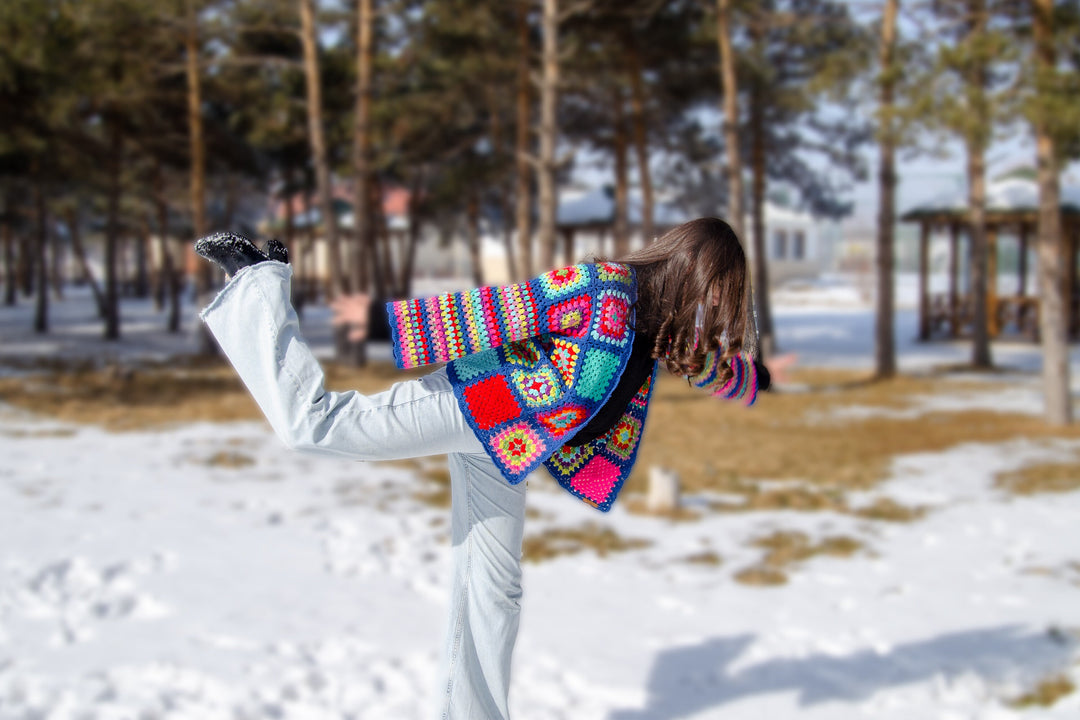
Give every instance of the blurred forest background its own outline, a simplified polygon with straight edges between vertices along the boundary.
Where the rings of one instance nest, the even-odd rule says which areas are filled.
[[[423,233],[467,247],[475,283],[484,283],[481,235],[500,239],[506,266],[499,278],[518,280],[579,257],[574,225],[559,221],[559,193],[586,158],[606,184],[612,212],[600,231],[600,250],[616,258],[670,226],[672,214],[726,216],[751,250],[760,326],[766,352],[772,335],[764,205],[776,196],[816,218],[840,218],[851,212],[851,185],[866,179],[868,154],[877,154],[877,375],[895,373],[892,322],[898,152],[933,152],[948,143],[964,149],[968,200],[964,223],[970,238],[974,366],[990,365],[986,320],[986,154],[995,143],[1022,136],[1032,139],[1031,178],[1038,183],[1037,240],[1041,340],[1047,353],[1047,388],[1067,388],[1064,209],[1058,185],[1062,167],[1080,155],[1080,11],[1072,0],[855,0],[501,0],[6,0],[0,7],[0,217],[3,305],[33,302],[35,330],[49,332],[49,296],[60,297],[69,281],[91,286],[106,339],[121,337],[120,297],[153,297],[170,332],[180,331],[182,298],[205,299],[220,279],[189,250],[193,239],[221,228],[279,237],[289,246],[298,275],[296,305],[349,292],[369,292],[380,298],[409,295]],[[340,336],[338,356],[363,363],[364,350]],[[1067,392],[1047,416],[1063,423],[1071,417]]]

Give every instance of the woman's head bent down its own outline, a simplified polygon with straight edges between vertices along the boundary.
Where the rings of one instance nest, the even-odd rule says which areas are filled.
[[[675,227],[644,248],[618,260],[633,267],[637,275],[638,291],[635,331],[656,339],[652,356],[662,359],[672,374],[693,375],[701,370],[707,353],[721,349],[725,360],[741,351],[747,323],[746,291],[747,265],[745,253],[732,228],[723,220],[716,218],[700,218]]]

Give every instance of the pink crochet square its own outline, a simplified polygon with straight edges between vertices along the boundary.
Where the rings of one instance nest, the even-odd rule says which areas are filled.
[[[597,455],[591,460],[576,474],[571,482],[571,487],[585,498],[599,504],[606,499],[619,479],[620,468],[602,456]]]

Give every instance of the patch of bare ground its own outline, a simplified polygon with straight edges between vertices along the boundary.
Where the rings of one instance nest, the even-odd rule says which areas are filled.
[[[1073,560],[1062,564],[1058,566],[1032,566],[1022,569],[1024,574],[1053,578],[1067,582],[1075,586],[1080,587],[1080,561]]]
[[[1066,675],[1059,674],[1041,680],[1035,687],[1018,697],[1007,702],[1010,706],[1020,709],[1038,706],[1047,707],[1054,705],[1060,699],[1074,692],[1076,688],[1073,682]]]
[[[445,462],[424,467],[419,470],[419,476],[430,483],[427,487],[413,494],[413,497],[423,503],[434,507],[447,508],[451,507],[451,484],[449,471]]]
[[[220,360],[182,359],[169,364],[147,364],[136,367],[115,367],[97,368],[85,363],[66,365],[46,360],[35,366],[22,367],[33,374],[0,379],[0,401],[31,412],[74,423],[98,425],[113,431],[136,431],[201,421],[216,422],[260,419],[261,413],[232,368]],[[420,376],[423,372],[401,372],[388,363],[373,363],[362,369],[329,363],[324,365],[327,389],[341,391],[355,388],[370,394],[386,389],[394,382]]]
[[[927,412],[913,418],[879,417],[841,418],[824,423],[817,419],[831,410],[852,405],[901,409],[911,407],[913,398],[957,391],[958,384],[944,376],[901,376],[880,382],[855,372],[804,370],[794,376],[805,388],[799,392],[764,393],[752,408],[716,399],[672,376],[663,374],[657,384],[636,468],[624,490],[644,493],[649,467],[656,464],[679,473],[685,492],[711,491],[741,496],[742,502],[722,505],[724,510],[793,509],[844,511],[843,493],[871,488],[886,477],[890,460],[901,454],[939,451],[968,442],[998,443],[1020,438],[1080,438],[1080,426],[1054,427],[1031,415],[972,410],[952,412]],[[961,390],[966,394],[999,392],[1000,382],[965,380]],[[921,510],[880,507],[865,511],[899,518]],[[801,488],[763,489],[758,480],[801,482]]]
[[[628,538],[624,537],[611,528],[593,523],[586,523],[577,527],[552,527],[524,538],[522,552],[522,560],[526,562],[539,563],[562,556],[575,554],[591,550],[601,557],[605,557],[612,553],[641,549],[651,545],[651,541],[639,538]]]
[[[1069,463],[1064,462],[1033,464],[1011,472],[998,474],[995,478],[995,486],[1017,495],[1030,495],[1044,493],[1060,493],[1080,490],[1080,457],[1077,462]]]
[[[787,582],[786,570],[815,556],[824,555],[836,557],[849,557],[864,547],[859,540],[846,536],[828,536],[813,544],[805,533],[794,531],[779,531],[757,538],[750,543],[756,547],[764,548],[767,552],[758,564],[740,570],[734,577],[740,584],[766,586],[783,584]]]
[[[645,498],[639,495],[630,495],[619,500],[623,508],[630,514],[664,519],[675,522],[684,522],[701,520],[702,513],[692,508],[681,506],[668,509],[653,509],[649,507]]]
[[[0,430],[0,437],[6,437],[15,439],[36,438],[52,438],[71,437],[76,434],[75,428],[52,428],[43,430],[8,429]]]
[[[723,562],[722,557],[714,551],[710,550],[706,550],[698,553],[692,554],[683,558],[682,561],[691,564],[708,566],[713,567],[719,567]]]
[[[202,464],[213,467],[223,467],[233,469],[238,469],[248,467],[255,464],[255,460],[250,456],[240,452],[234,451],[219,451],[202,461]]]

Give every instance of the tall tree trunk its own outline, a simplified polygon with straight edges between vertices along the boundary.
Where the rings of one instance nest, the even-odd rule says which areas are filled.
[[[285,216],[284,223],[284,242],[290,255],[290,261],[294,268],[294,278],[291,291],[291,301],[298,314],[302,312],[306,299],[306,278],[309,272],[306,254],[296,238],[295,215],[292,201],[295,185],[295,168],[291,162],[286,161],[283,170],[284,189],[282,194]]]
[[[47,212],[43,179],[35,171],[34,186],[37,231],[36,254],[36,299],[34,321],[34,330],[38,333],[45,333],[49,331],[48,312],[48,297],[49,293],[47,251],[49,237]]]
[[[164,287],[168,300],[167,330],[171,333],[177,333],[180,329],[180,291],[178,274],[169,244],[168,208],[163,171],[159,162],[155,168],[153,183],[154,201],[156,207],[159,242],[159,249],[162,260],[161,273]]]
[[[98,312],[98,315],[103,321],[107,314],[105,300],[101,288],[90,267],[81,238],[81,230],[78,220],[77,211],[73,209],[68,209],[65,219],[72,242],[72,248],[80,267],[83,278],[90,286]]]
[[[305,186],[303,199],[304,205],[304,215],[307,219],[305,230],[305,238],[308,253],[311,259],[311,271],[304,294],[305,300],[317,299],[319,295],[319,288],[327,285],[329,281],[321,276],[322,268],[317,248],[316,229],[312,220],[313,216],[313,192],[310,175],[305,172]]]
[[[988,284],[997,280],[988,276],[988,249],[986,224],[985,169],[985,154],[988,134],[976,128],[966,139],[968,162],[968,173],[971,245],[971,275],[973,299],[973,346],[972,365],[977,368],[988,368],[992,366],[988,320]],[[974,60],[969,60],[967,90],[971,103],[970,111],[978,118],[988,118],[985,94],[987,75],[986,68],[977,51],[973,51]],[[988,19],[984,0],[971,0],[972,25],[967,40],[973,47],[985,33]]]
[[[721,62],[723,129],[727,162],[726,169],[728,184],[728,223],[745,246],[742,169],[739,140],[739,119],[737,79],[734,54],[731,42],[731,0],[718,0],[718,38]]]
[[[18,269],[19,283],[23,296],[28,298],[33,296],[35,281],[35,260],[36,256],[33,235],[29,233],[23,233],[19,239]]]
[[[558,0],[543,0],[543,12],[542,29],[543,36],[541,102],[540,151],[538,175],[539,203],[539,227],[540,271],[550,270],[555,266],[557,199],[555,150],[558,137],[557,110],[559,77],[558,38],[559,21],[558,14]]]
[[[877,239],[877,270],[878,280],[875,355],[876,359],[876,377],[891,378],[896,372],[896,357],[894,335],[894,242],[896,181],[895,162],[895,139],[893,113],[895,40],[896,36],[896,19],[899,0],[887,0],[882,21],[880,56],[880,132],[879,209]]]
[[[531,169],[528,158],[531,152],[532,119],[531,112],[531,80],[530,61],[531,47],[528,20],[528,5],[530,0],[518,0],[516,17],[518,37],[518,49],[516,115],[516,152],[515,156],[516,170],[516,229],[519,264],[516,274],[519,281],[532,276],[533,254],[531,220]]]
[[[226,169],[222,180],[224,184],[223,192],[224,198],[221,222],[224,227],[233,227],[234,225],[240,190],[238,178],[236,174]]]
[[[613,147],[615,178],[613,233],[614,254],[616,258],[624,258],[629,252],[628,189],[627,154],[628,148],[624,102],[621,89],[617,89],[612,98],[613,106]],[[571,262],[568,256],[567,263]]]
[[[1071,396],[1066,303],[1071,303],[1071,298],[1065,298],[1063,292],[1066,263],[1076,263],[1075,257],[1067,257],[1063,247],[1058,160],[1054,139],[1049,130],[1048,118],[1038,116],[1035,125],[1039,203],[1037,236],[1040,307],[1039,319],[1043,358],[1043,382],[1046,419],[1050,424],[1061,425],[1071,423],[1073,414]],[[1056,63],[1053,33],[1053,0],[1032,0],[1033,25],[1038,82],[1042,88],[1055,71]]]
[[[479,200],[475,191],[470,194],[466,207],[467,235],[473,274],[473,282],[475,287],[481,287],[483,283],[483,274],[481,244],[479,221]]]
[[[758,243],[759,235],[755,235],[755,251],[751,254],[745,229],[743,172],[739,133],[738,86],[734,52],[731,41],[731,0],[718,0],[718,23],[717,32],[721,65],[723,130],[727,163],[725,167],[728,184],[728,196],[727,221],[744,247],[749,265],[746,286],[747,325],[743,340],[744,348],[756,357],[761,357],[761,351],[755,293],[755,285],[763,294],[768,288],[755,280],[759,268],[764,268],[765,260],[763,246]]]
[[[369,160],[371,152],[370,124],[374,46],[373,41],[373,0],[357,0],[357,94],[354,131],[353,156],[355,183],[353,201],[354,232],[353,237],[353,251],[350,258],[350,283],[352,292],[366,292],[369,284],[369,274],[367,266],[367,249],[372,241],[372,226],[369,202],[371,170]],[[334,332],[338,358],[348,358],[355,366],[364,366],[367,361],[366,343],[362,340],[354,343],[348,339],[349,327],[342,325]]]
[[[109,340],[118,340],[120,336],[120,321],[118,299],[117,254],[120,230],[119,223],[123,143],[118,121],[111,117],[108,121],[110,128],[109,179],[105,241],[105,300],[104,339]]]
[[[55,299],[59,301],[64,299],[65,263],[65,257],[63,248],[59,233],[54,232],[50,232],[50,252],[51,256],[50,271],[50,283],[53,289]]]
[[[354,167],[355,181],[354,202],[355,252],[351,266],[353,291],[366,292],[369,286],[369,273],[367,267],[368,251],[373,239],[373,227],[370,214],[370,159],[371,147],[370,124],[374,46],[372,38],[373,18],[372,0],[358,0],[358,53],[357,57],[358,77],[357,102],[354,137]]]
[[[376,275],[375,283],[376,293],[379,298],[393,297],[397,295],[396,281],[393,271],[393,262],[390,244],[388,228],[383,210],[383,195],[381,181],[377,177],[372,180],[368,201],[370,215],[374,226],[373,258]]]
[[[15,241],[13,229],[14,219],[14,205],[12,196],[9,192],[6,197],[4,219],[2,230],[3,236],[5,268],[5,292],[4,305],[10,307],[16,305],[17,285]]]
[[[144,220],[139,223],[139,233],[135,240],[135,264],[134,295],[138,298],[146,298],[149,294],[149,256],[150,230],[148,221]]]
[[[408,203],[408,229],[405,249],[398,286],[402,297],[409,297],[411,293],[416,249],[420,234],[420,193],[423,186],[424,169],[420,168],[415,173],[410,191]]]
[[[985,164],[984,149],[969,141],[967,149],[968,156],[969,208],[971,287],[973,303],[973,346],[972,365],[977,368],[990,368],[992,364],[988,323],[988,283],[995,279],[988,277],[988,251],[985,203]]]
[[[303,46],[304,68],[306,81],[309,136],[315,173],[319,207],[329,254],[331,289],[333,295],[344,293],[344,275],[336,219],[333,208],[331,180],[324,131],[316,29],[314,0],[299,0],[302,29],[301,37]]]
[[[206,167],[205,144],[202,110],[201,77],[199,64],[198,23],[193,0],[185,0],[186,22],[185,46],[190,156],[190,194],[193,228],[196,239],[207,235],[206,198]],[[200,259],[189,245],[186,256],[187,274],[194,283],[197,299],[200,304],[209,300],[213,268],[211,264]],[[217,355],[217,346],[205,325],[200,324],[198,335],[199,355]]]
[[[509,182],[499,182],[498,192],[500,209],[502,217],[501,229],[503,237],[503,247],[506,254],[508,278],[511,283],[516,281],[517,266],[510,222],[510,199]],[[490,85],[488,91],[488,98],[494,166],[500,169],[505,168],[504,161],[506,155],[504,145],[502,116],[499,106],[499,95],[498,88],[494,85]]]
[[[645,95],[643,79],[643,72],[640,49],[635,41],[629,43],[630,57],[631,116],[633,140],[637,156],[639,181],[641,192],[641,229],[643,244],[649,244],[654,238],[654,196],[649,159],[648,136],[648,126],[645,109]]]
[[[754,255],[755,260],[753,282],[757,315],[756,320],[759,337],[758,356],[763,359],[769,357],[775,350],[774,334],[769,295],[768,266],[764,220],[766,151],[763,124],[763,100],[760,86],[755,83],[750,94],[752,186],[752,212]]]
[[[148,251],[151,257],[150,284],[150,293],[155,313],[160,313],[165,310],[166,306],[167,281],[165,275],[163,258],[159,257],[155,260],[154,256],[153,233],[154,218],[152,213],[148,213],[146,222],[150,228],[150,243],[148,247]],[[151,205],[156,202],[152,192],[150,199]],[[151,190],[155,180],[151,177]],[[159,250],[161,246],[160,238],[158,244]]]

